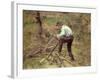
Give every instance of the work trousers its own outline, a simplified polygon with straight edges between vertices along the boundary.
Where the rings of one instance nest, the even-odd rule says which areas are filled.
[[[68,53],[71,58],[71,60],[75,60],[74,59],[72,52],[72,47],[71,49],[72,45],[72,44],[74,37],[72,35],[67,37],[65,36],[60,37],[59,42],[59,48],[58,53],[61,53],[63,44],[66,43],[67,43],[67,47]]]

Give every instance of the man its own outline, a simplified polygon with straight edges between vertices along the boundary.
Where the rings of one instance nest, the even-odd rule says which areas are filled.
[[[63,25],[63,23],[61,22],[57,22],[56,26],[59,31],[60,29],[60,31],[59,35],[58,33],[56,37],[59,41],[59,51],[57,52],[61,53],[62,47],[64,43],[68,43],[67,44],[68,53],[71,58],[71,60],[75,60],[74,59],[71,48],[73,40],[73,35],[72,31],[67,25]]]

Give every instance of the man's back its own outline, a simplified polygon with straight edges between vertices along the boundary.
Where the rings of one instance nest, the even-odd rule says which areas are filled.
[[[72,31],[68,26],[64,25],[63,25],[61,29],[61,31],[59,35],[60,36],[66,36],[67,37],[72,35],[73,34]]]

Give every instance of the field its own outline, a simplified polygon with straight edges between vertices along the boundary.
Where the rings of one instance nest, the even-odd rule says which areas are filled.
[[[23,10],[23,69],[32,69],[45,68],[49,68],[66,67],[74,67],[87,66],[91,66],[91,30],[91,14],[89,13],[82,13],[64,12],[49,12],[39,11]],[[69,26],[72,30],[73,32],[74,40],[72,46],[72,51],[75,58],[75,61],[71,61],[69,55],[68,57],[67,47],[65,43],[63,46],[62,53],[60,54],[58,54],[58,45],[57,47],[53,52],[52,51],[52,50],[55,46],[57,43],[57,42],[54,38],[53,40],[53,35],[56,35],[57,33],[55,26],[57,21],[61,21],[65,24]],[[50,54],[51,52],[53,54]],[[49,42],[51,43],[48,43]]]

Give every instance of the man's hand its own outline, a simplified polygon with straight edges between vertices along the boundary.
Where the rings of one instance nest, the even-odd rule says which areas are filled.
[[[57,37],[58,41],[60,38],[60,36],[58,34]]]

